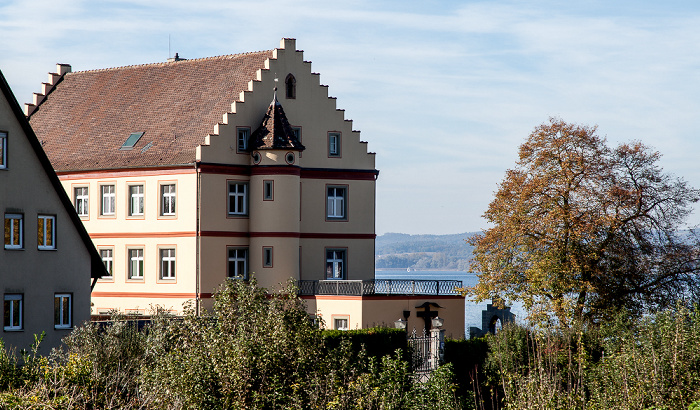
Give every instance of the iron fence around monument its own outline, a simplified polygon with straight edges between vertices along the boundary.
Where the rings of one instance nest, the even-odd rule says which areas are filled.
[[[462,281],[458,280],[421,280],[399,279],[375,279],[371,280],[302,280],[298,281],[299,295],[337,295],[354,296],[377,295],[458,295],[457,288],[462,288]]]

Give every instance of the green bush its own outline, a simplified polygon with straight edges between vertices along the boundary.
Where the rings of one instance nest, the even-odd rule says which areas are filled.
[[[36,355],[40,336],[33,347],[19,358],[0,348],[0,408],[95,408],[114,409],[145,408],[162,409],[195,408],[307,409],[311,408],[406,409],[431,408],[458,409],[465,405],[458,393],[451,365],[445,366],[434,373],[427,383],[416,383],[405,355],[405,334],[389,329],[375,329],[341,334],[321,331],[311,323],[302,301],[291,287],[271,295],[256,286],[256,282],[228,281],[216,292],[213,312],[209,315],[196,315],[190,307],[181,319],[157,311],[147,328],[140,329],[137,321],[118,315],[107,325],[87,324],[75,329],[65,341],[65,347],[46,357]],[[383,353],[396,346],[401,346],[390,354]]]
[[[386,355],[391,355],[397,350],[407,353],[407,340],[405,331],[397,329],[382,327],[373,327],[373,328],[350,330],[346,331],[334,330],[323,330],[322,335],[324,345],[330,349],[338,347],[343,340],[347,340],[351,343],[352,350],[356,353],[364,348],[368,356],[375,357],[382,357]],[[408,356],[404,354],[403,358],[406,359]]]

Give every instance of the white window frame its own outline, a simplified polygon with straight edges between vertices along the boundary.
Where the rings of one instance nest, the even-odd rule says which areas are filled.
[[[144,184],[128,184],[129,196],[129,216],[143,216],[145,208],[144,194],[145,188]],[[135,193],[135,189],[138,191],[139,187],[141,192],[136,192]]]
[[[341,134],[337,132],[328,132],[328,157],[341,157]]]
[[[52,250],[56,249],[56,217],[52,215],[38,215],[37,220],[37,235],[38,243],[37,245],[39,250]],[[50,224],[51,227],[50,238],[47,232],[47,227]],[[43,221],[43,225],[39,223]],[[50,241],[50,244],[46,244]]]
[[[327,248],[325,249],[326,255],[326,280],[341,280],[345,279],[347,272],[346,259],[347,261],[347,249]]]
[[[237,137],[236,141],[237,147],[237,153],[243,153],[247,152],[248,148],[248,144],[251,132],[250,128],[237,128]]]
[[[175,248],[159,248],[160,262],[160,280],[176,280],[176,252]]]
[[[227,247],[227,277],[231,279],[247,279],[248,275],[248,247]],[[239,272],[240,268],[242,262],[243,272]]]
[[[248,182],[236,181],[228,181],[228,215],[233,216],[244,216],[248,215]],[[240,187],[242,187],[242,192],[240,192]],[[235,189],[231,189],[235,187]]]
[[[347,220],[347,200],[348,186],[326,186],[327,201],[326,212],[327,219],[334,220]]]
[[[176,183],[165,183],[160,185],[160,192],[161,196],[160,207],[160,216],[176,216]]]
[[[54,329],[70,329],[72,326],[72,294],[68,293],[59,293],[54,295]],[[67,306],[65,303],[67,300]],[[66,307],[68,311],[66,313]]]
[[[89,217],[89,186],[82,186],[80,187],[74,187],[74,198],[76,211],[80,217]]]
[[[7,228],[8,222],[10,225],[9,229],[10,237],[5,237],[4,249],[23,249],[23,214],[5,214],[5,232],[9,231]],[[15,236],[15,231],[17,231],[17,239]],[[18,228],[14,227],[18,224]],[[9,238],[9,242],[7,242]]]
[[[113,258],[114,252],[112,248],[100,248],[99,250],[100,256],[105,267],[105,269],[109,274],[109,276],[104,276],[100,279],[113,279]]]
[[[4,323],[4,331],[19,331],[23,330],[23,294],[4,294],[4,309],[3,314],[5,314],[5,310],[9,309],[9,317],[10,321],[9,324]],[[14,325],[15,314],[18,318],[18,325]],[[18,301],[18,304],[13,303],[14,301]],[[10,302],[9,304],[6,302]]]
[[[128,248],[127,251],[128,275],[128,279],[133,280],[144,280],[144,248]]]
[[[101,203],[100,215],[104,216],[112,216],[116,215],[116,184],[105,184],[100,185]]]
[[[333,328],[336,330],[346,331],[349,330],[349,316],[339,316],[337,317],[333,317]],[[344,325],[343,326],[342,321],[344,321]]]
[[[7,132],[0,132],[0,169],[7,169],[7,142],[8,136]]]

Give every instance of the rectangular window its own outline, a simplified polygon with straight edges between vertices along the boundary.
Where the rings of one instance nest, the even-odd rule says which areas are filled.
[[[341,137],[340,133],[329,133],[328,136],[329,157],[341,157]]]
[[[6,169],[7,167],[7,133],[5,132],[0,132],[0,169]]]
[[[302,142],[302,138],[301,127],[291,127],[295,138],[300,143]],[[302,155],[303,151],[299,151],[299,158],[302,158]]]
[[[340,330],[347,331],[349,328],[349,318],[345,317],[346,318],[334,318],[334,329],[336,330]]]
[[[170,280],[175,279],[175,266],[176,262],[175,253],[175,249],[160,249],[160,278]]]
[[[37,225],[38,249],[45,250],[56,249],[55,242],[55,216],[39,215],[38,218]]]
[[[80,217],[87,217],[89,214],[89,204],[88,187],[75,187],[74,190],[74,204],[77,212]]]
[[[327,219],[346,220],[346,207],[347,187],[335,187],[329,186],[327,189]]]
[[[128,279],[143,279],[144,275],[144,260],[143,249],[128,249],[128,267],[129,265],[128,274]]]
[[[4,241],[5,249],[21,249],[23,246],[23,215],[19,214],[5,214],[4,233]]]
[[[228,215],[247,215],[248,211],[247,188],[248,184],[243,182],[229,182],[228,189]]]
[[[237,152],[246,152],[248,149],[248,143],[250,135],[250,129],[246,128],[237,128]]]
[[[270,180],[267,180],[263,181],[263,200],[269,201],[273,200],[274,190],[274,181]]]
[[[326,279],[345,279],[345,270],[346,250],[328,249],[326,251]]]
[[[62,329],[71,328],[72,324],[72,294],[55,294],[54,301],[54,327],[57,329]]]
[[[102,261],[109,276],[103,276],[102,279],[111,279],[113,275],[113,249],[100,249],[100,254]]]
[[[263,247],[263,267],[272,267],[273,265],[273,248],[271,247]]]
[[[23,298],[23,294],[4,294],[4,331],[15,331],[23,329],[23,314],[22,310]]]
[[[228,277],[238,279],[247,279],[247,272],[248,248],[228,248]]]
[[[129,216],[140,216],[144,215],[144,185],[129,185]]]
[[[110,216],[115,215],[116,201],[116,196],[115,185],[101,185],[101,215]]]
[[[176,214],[176,188],[175,184],[169,184],[165,185],[161,185],[161,215],[166,216],[171,216]]]

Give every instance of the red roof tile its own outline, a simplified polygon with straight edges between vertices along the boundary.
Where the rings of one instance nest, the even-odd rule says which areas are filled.
[[[64,171],[156,166],[194,163],[196,148],[221,120],[224,113],[230,112],[232,103],[239,100],[240,92],[246,90],[249,81],[255,79],[256,71],[264,67],[265,60],[272,57],[272,50],[266,51],[182,61],[69,73],[53,89],[30,117],[30,122],[56,171]],[[119,150],[132,132],[145,132],[132,150]]]

